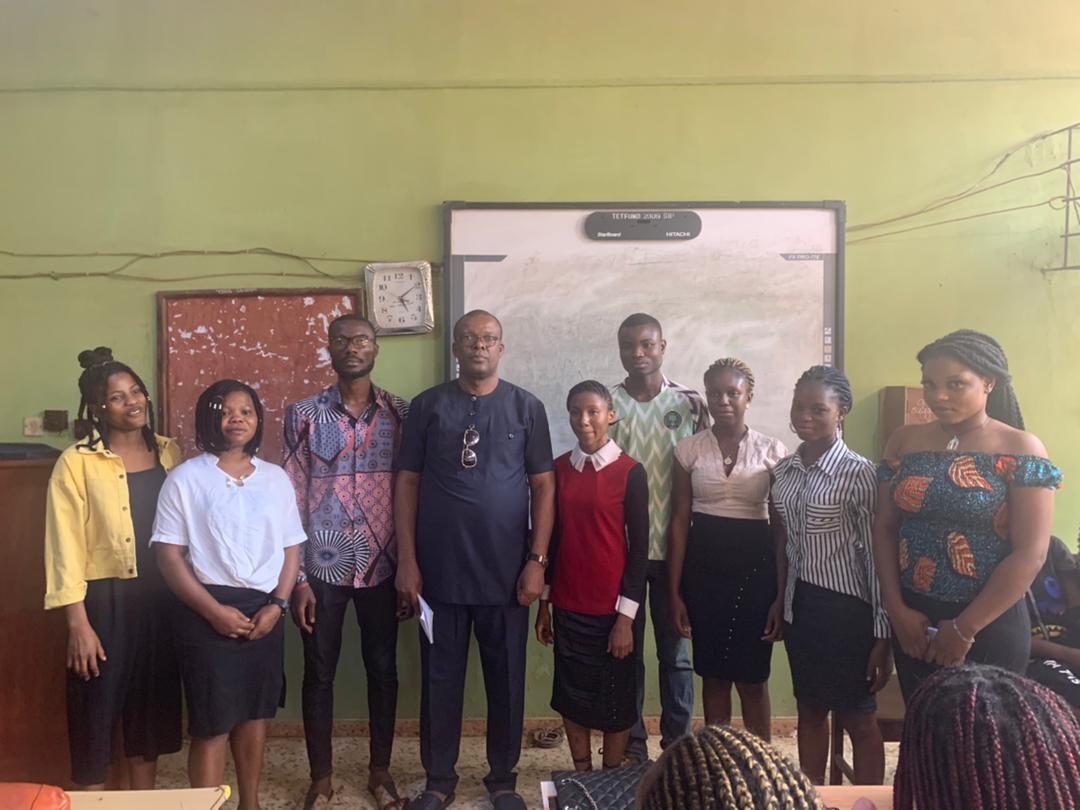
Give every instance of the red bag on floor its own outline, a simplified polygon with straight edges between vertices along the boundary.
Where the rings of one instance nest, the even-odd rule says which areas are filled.
[[[49,785],[29,783],[0,783],[0,808],[7,810],[70,810],[70,801],[67,794],[61,788]]]

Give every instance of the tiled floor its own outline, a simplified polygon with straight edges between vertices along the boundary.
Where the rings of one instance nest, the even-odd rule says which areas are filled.
[[[307,786],[308,772],[303,739],[294,738],[274,738],[268,741],[261,797],[264,810],[292,810],[298,808]],[[367,740],[350,737],[335,739],[335,783],[339,789],[331,807],[346,810],[375,808],[366,790]],[[485,746],[483,737],[463,738],[458,768],[461,779],[453,808],[465,810],[490,808],[481,780],[486,771]],[[571,765],[569,751],[565,744],[561,748],[546,750],[527,747],[523,750],[519,768],[519,790],[531,809],[542,807],[539,795],[539,781],[550,778],[551,771],[569,769]],[[424,782],[419,756],[419,744],[417,738],[399,738],[395,744],[392,771],[400,788],[412,797],[422,790]],[[186,787],[186,751],[163,759],[160,766],[159,787]],[[886,744],[886,782],[891,783],[896,764],[897,744]],[[773,742],[790,757],[796,758],[795,738],[791,736],[776,738]],[[650,740],[653,757],[659,754],[658,738]],[[227,777],[235,787],[235,779],[230,762]],[[235,795],[225,807],[233,809],[236,805]]]

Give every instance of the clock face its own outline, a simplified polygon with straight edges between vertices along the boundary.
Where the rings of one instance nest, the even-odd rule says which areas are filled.
[[[374,273],[372,280],[371,307],[371,317],[381,329],[394,330],[402,330],[422,328],[425,324],[427,289],[422,269],[412,267],[381,268]]]

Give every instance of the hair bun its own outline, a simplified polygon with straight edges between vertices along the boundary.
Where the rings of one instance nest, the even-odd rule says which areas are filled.
[[[79,353],[78,360],[81,368],[87,369],[93,366],[108,362],[114,361],[111,348],[101,346],[91,350],[85,350]]]

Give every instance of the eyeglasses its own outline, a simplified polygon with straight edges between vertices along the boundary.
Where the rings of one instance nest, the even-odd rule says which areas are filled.
[[[498,336],[490,334],[479,335],[464,334],[457,339],[457,343],[469,348],[482,344],[486,347],[490,348],[497,344],[502,339]]]
[[[329,347],[339,350],[355,346],[362,349],[366,348],[375,342],[371,336],[362,334],[351,337],[336,336],[329,339]]]
[[[461,464],[464,469],[473,469],[477,464],[478,458],[476,453],[472,448],[478,444],[480,440],[480,436],[478,431],[474,425],[470,425],[464,432],[463,437],[463,446],[461,454]]]

